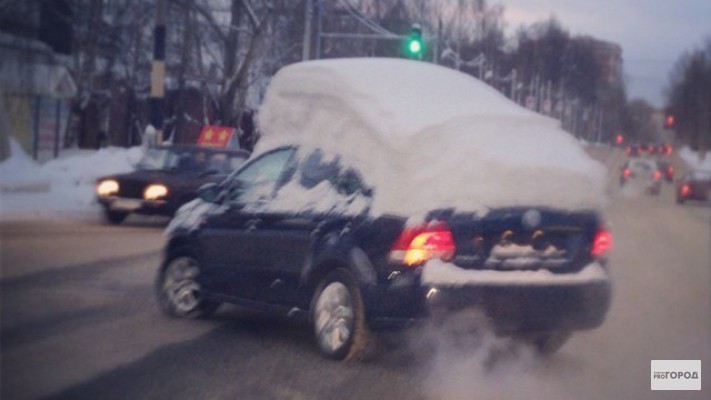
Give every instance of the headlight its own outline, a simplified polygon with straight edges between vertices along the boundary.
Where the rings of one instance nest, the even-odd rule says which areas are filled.
[[[167,187],[161,184],[152,184],[147,187],[144,192],[144,199],[149,200],[155,200],[164,197],[169,193]]]
[[[102,180],[97,186],[97,194],[100,196],[109,196],[113,194],[117,194],[119,190],[119,185],[117,181],[113,180]]]

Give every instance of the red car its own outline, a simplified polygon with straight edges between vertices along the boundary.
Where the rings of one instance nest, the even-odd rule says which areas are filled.
[[[711,187],[711,171],[699,170],[694,170],[684,175],[677,184],[676,195],[676,200],[678,204],[682,204],[688,200],[697,200],[706,201],[708,198],[708,194]]]

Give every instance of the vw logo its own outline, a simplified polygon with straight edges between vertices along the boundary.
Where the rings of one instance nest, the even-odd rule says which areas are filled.
[[[522,225],[527,229],[533,229],[540,225],[542,218],[541,212],[535,209],[530,209],[525,212],[522,217]]]

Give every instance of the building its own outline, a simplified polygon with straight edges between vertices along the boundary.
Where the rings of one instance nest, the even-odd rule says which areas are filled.
[[[77,88],[68,70],[63,64],[61,57],[50,45],[38,40],[42,33],[40,22],[44,3],[28,2],[15,2],[3,9],[0,37],[0,160],[9,157],[9,142],[10,136],[19,142],[25,151],[39,161],[44,161],[58,156],[62,148],[70,112],[71,99],[77,94]]]

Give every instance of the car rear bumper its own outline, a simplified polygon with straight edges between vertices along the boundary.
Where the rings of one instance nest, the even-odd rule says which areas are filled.
[[[401,306],[389,310],[386,316],[375,321],[374,326],[388,326],[404,320],[419,320],[467,309],[478,309],[484,313],[496,331],[503,333],[517,333],[580,330],[596,328],[603,323],[611,303],[612,285],[607,271],[595,261],[576,274],[552,274],[546,271],[477,271],[459,270],[461,275],[443,274],[441,279],[431,279],[425,271],[421,284],[410,292],[402,289],[401,285],[393,286]]]
[[[112,196],[110,197],[100,197],[96,200],[109,211],[157,215],[172,215],[175,211],[167,201],[163,200],[149,200],[130,198],[125,198]]]
[[[592,283],[561,286],[486,286],[453,288],[449,287],[443,288],[431,287],[425,295],[428,315],[457,311],[469,308],[480,309],[487,317],[497,332],[508,333],[536,332],[591,329],[600,326],[603,322],[609,308],[611,296],[611,285],[607,282]]]

